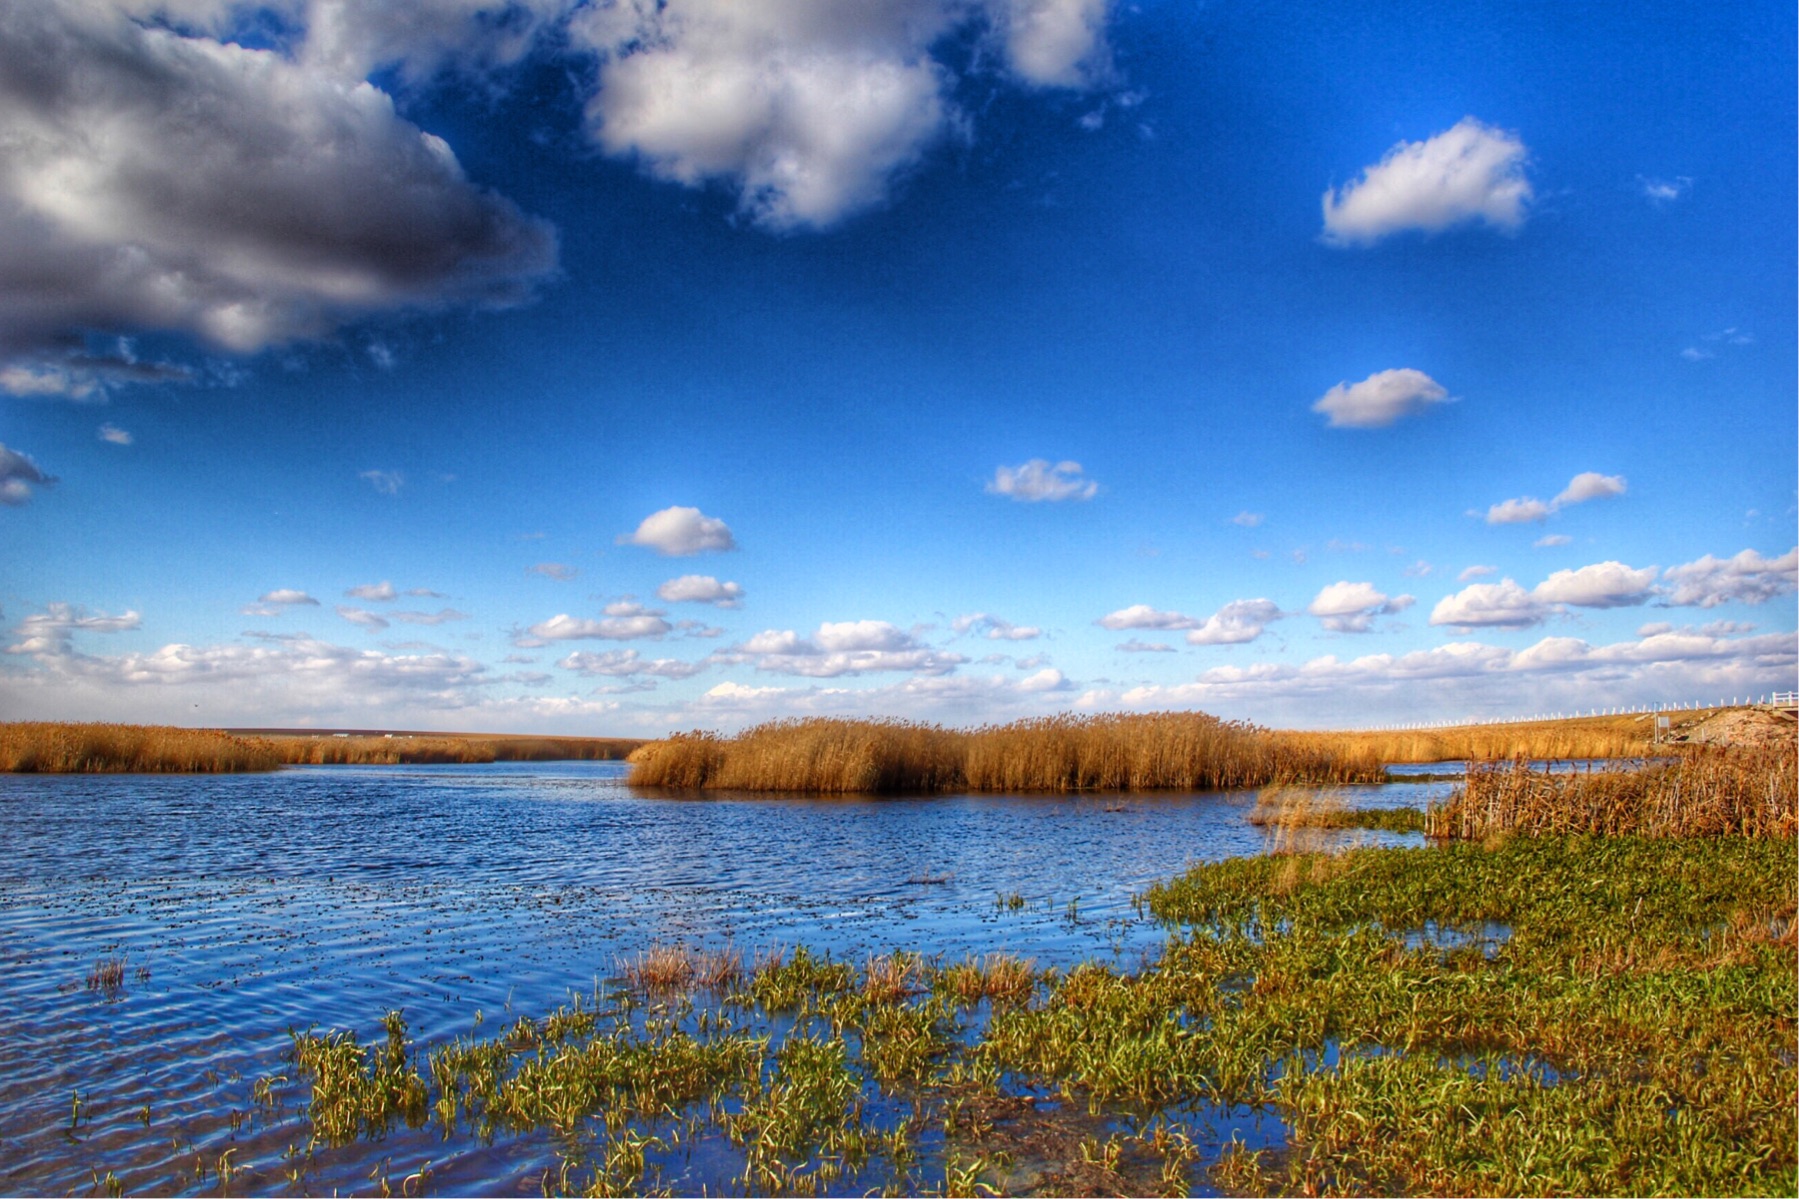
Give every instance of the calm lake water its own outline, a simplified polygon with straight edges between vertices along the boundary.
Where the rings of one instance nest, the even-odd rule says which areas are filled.
[[[518,763],[481,766],[319,767],[248,776],[0,776],[0,1194],[87,1193],[110,1169],[131,1193],[218,1193],[217,1177],[199,1180],[193,1166],[232,1149],[240,1193],[295,1190],[281,1171],[289,1148],[308,1139],[302,1113],[248,1115],[254,1079],[291,1072],[289,1028],[350,1029],[372,1041],[382,1012],[401,1008],[422,1046],[547,1011],[618,976],[621,961],[659,942],[756,953],[801,944],[855,961],[898,948],[947,957],[1004,950],[1052,966],[1094,958],[1134,967],[1167,933],[1135,915],[1131,896],[1195,863],[1263,851],[1265,834],[1247,823],[1250,793],[827,799],[658,795],[631,790],[615,763]],[[554,1149],[542,1136],[467,1144],[422,1132],[325,1154],[302,1184],[312,1192],[371,1191],[430,1162],[434,1191],[537,1194]],[[1437,782],[1353,789],[1357,806],[1421,805],[1449,789]],[[116,993],[83,985],[98,961],[123,956],[127,973]],[[1357,833],[1365,841],[1403,844],[1408,838]],[[995,900],[1022,894],[1022,910]]]

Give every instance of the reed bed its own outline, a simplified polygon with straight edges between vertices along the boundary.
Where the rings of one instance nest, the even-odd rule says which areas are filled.
[[[1652,751],[1655,728],[1654,714],[1631,714],[1498,724],[1475,724],[1432,729],[1343,732],[1288,733],[1298,744],[1352,757],[1366,755],[1387,763],[1509,759],[1519,757],[1542,759],[1601,759],[1639,757]],[[1706,710],[1668,714],[1678,725],[1693,724],[1712,714]]]
[[[35,773],[232,773],[276,770],[284,765],[352,764],[365,765],[622,759],[643,742],[629,739],[440,735],[420,736],[250,735],[219,730],[101,723],[47,722],[0,722],[0,772]]]
[[[1553,773],[1533,770],[1525,760],[1471,766],[1466,783],[1427,815],[1427,834],[1443,839],[1478,840],[1508,832],[1534,835],[1580,833],[1666,837],[1736,836],[1793,838],[1799,830],[1799,765],[1792,745],[1691,750],[1677,760],[1628,771]]]
[[[85,773],[152,772],[210,773],[266,771],[278,768],[284,761],[268,740],[237,736],[216,730],[96,723],[17,722],[0,724],[0,771],[26,773]]]
[[[1372,782],[1383,778],[1382,762],[1368,753],[1348,751],[1200,713],[1164,713],[1145,715],[1056,716],[961,731],[907,721],[814,718],[778,721],[754,727],[730,739],[699,731],[644,745],[630,756],[632,784],[678,788],[821,793],[923,793],[955,789],[979,791],[1202,790],[1255,786],[1277,781]]]

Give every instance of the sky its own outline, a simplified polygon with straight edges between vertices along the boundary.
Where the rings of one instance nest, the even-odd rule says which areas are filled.
[[[1198,710],[1275,727],[1346,728],[1752,697],[1796,686],[1795,15],[1791,4],[1108,3],[1104,0],[369,0],[58,0],[0,6],[0,718],[649,736],[811,715],[900,717],[963,726],[1060,713]]]

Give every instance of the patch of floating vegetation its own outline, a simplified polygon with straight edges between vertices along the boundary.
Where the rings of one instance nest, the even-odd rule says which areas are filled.
[[[548,1190],[597,1194],[726,1189],[757,1193],[1185,1193],[1196,1186],[1252,1193],[1790,1193],[1795,1163],[1795,843],[1779,837],[1664,838],[1576,835],[1239,859],[1203,866],[1150,890],[1142,902],[1172,933],[1160,957],[1134,973],[1089,963],[1062,972],[999,954],[949,963],[893,953],[857,965],[800,949],[765,957],[713,993],[692,969],[659,991],[640,979],[499,1031],[426,1049],[411,1044],[397,1012],[381,1021],[386,1038],[363,1046],[345,1032],[295,1034],[294,1061],[313,1135],[326,1147],[385,1137],[403,1126],[481,1142],[547,1132],[559,1163],[543,1180]]]

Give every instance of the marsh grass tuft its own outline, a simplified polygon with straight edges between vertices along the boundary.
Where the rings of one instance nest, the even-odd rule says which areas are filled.
[[[86,990],[101,992],[108,997],[115,997],[123,990],[126,978],[127,962],[123,956],[111,956],[98,960],[86,973],[84,981]],[[140,973],[147,977],[147,973],[140,969]]]

